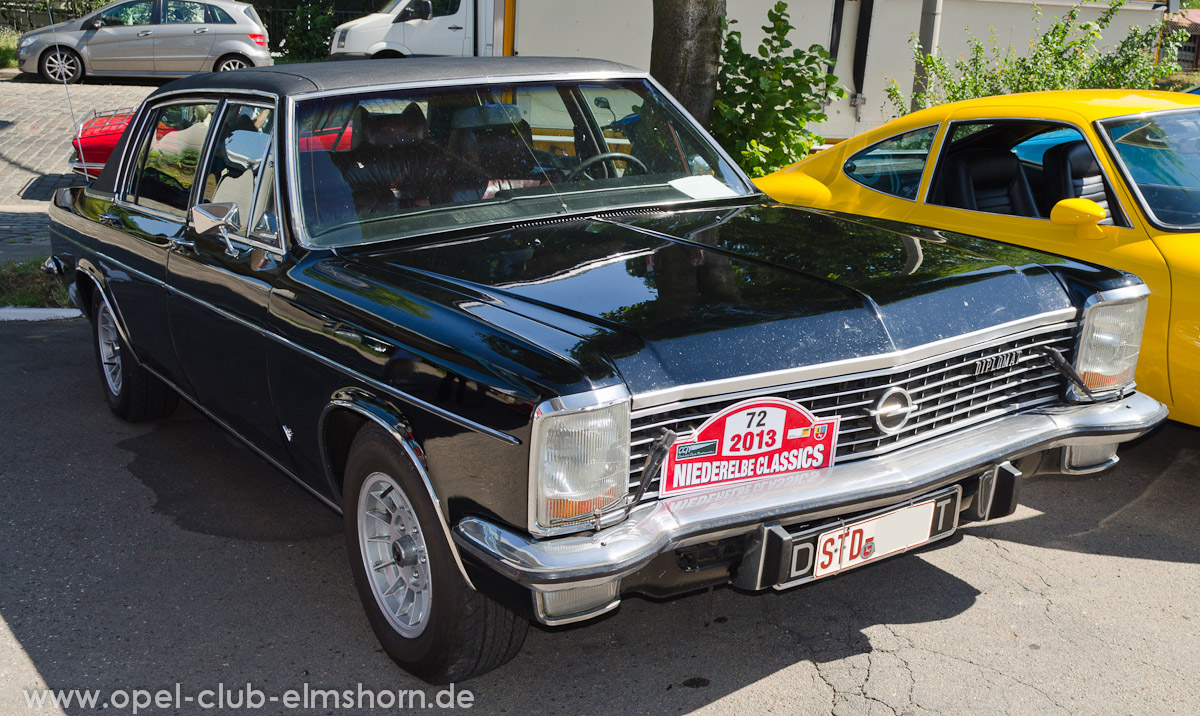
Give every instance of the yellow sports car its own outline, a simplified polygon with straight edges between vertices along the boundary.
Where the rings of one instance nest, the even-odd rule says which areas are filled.
[[[1136,377],[1140,389],[1169,405],[1171,419],[1200,426],[1200,96],[1180,93],[1091,89],[999,96],[942,105],[905,116],[828,149],[757,181],[763,192],[782,202],[878,217],[986,237],[1119,268],[1139,275],[1152,290]]]

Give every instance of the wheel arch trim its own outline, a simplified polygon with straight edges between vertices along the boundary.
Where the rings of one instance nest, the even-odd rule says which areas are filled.
[[[81,261],[76,266],[77,276],[82,275],[88,278],[94,285],[102,300],[114,317],[116,327],[129,352],[138,364],[142,365],[125,326],[125,321],[117,305],[114,297],[110,297],[103,276],[100,271],[89,262]],[[93,307],[89,302],[89,321],[90,319],[90,311]]]
[[[327,429],[330,416],[339,411],[349,411],[379,425],[399,444],[421,480],[438,520],[444,538],[460,574],[469,588],[476,589],[468,574],[452,535],[448,521],[430,479],[424,457],[424,452],[409,429],[407,421],[398,411],[382,403],[372,395],[360,389],[351,388],[338,391],[322,411],[318,425],[318,441],[322,462],[332,495],[341,497],[333,467],[328,451]]]

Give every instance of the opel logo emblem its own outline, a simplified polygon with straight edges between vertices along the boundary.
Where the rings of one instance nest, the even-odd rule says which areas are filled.
[[[901,431],[907,423],[910,415],[918,409],[908,392],[902,388],[893,387],[883,393],[868,412],[878,430],[889,434]]]

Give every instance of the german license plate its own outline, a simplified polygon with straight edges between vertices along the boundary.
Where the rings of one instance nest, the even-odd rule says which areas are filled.
[[[784,553],[783,578],[774,588],[784,589],[883,559],[949,536],[954,532],[957,526],[961,491],[957,485],[948,489],[912,501],[901,506],[889,508],[848,521],[841,522],[792,535],[789,549]]]

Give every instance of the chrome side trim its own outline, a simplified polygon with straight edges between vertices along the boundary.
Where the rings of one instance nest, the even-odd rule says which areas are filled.
[[[335,410],[342,409],[356,413],[376,423],[389,433],[402,448],[424,485],[438,519],[444,537],[460,573],[467,585],[474,590],[474,586],[461,559],[458,547],[453,540],[447,519],[435,492],[423,461],[418,456],[419,445],[415,448],[411,444],[406,430],[401,430],[402,421],[398,418],[391,422],[375,412],[349,400],[343,399],[334,399],[323,409],[318,425],[319,447],[323,463],[332,486],[332,476],[325,446],[325,424],[327,416]]]
[[[1069,320],[1077,316],[1077,308],[1065,308],[1013,321],[988,328],[899,351],[750,375],[738,376],[722,380],[691,384],[641,393],[633,395],[633,410],[644,416],[646,408],[663,407],[678,402],[832,378],[882,369],[892,369],[908,363],[944,356],[944,354],[1023,331]]]
[[[570,583],[612,581],[636,572],[657,556],[687,543],[751,532],[766,522],[777,521],[786,526],[892,505],[951,484],[997,464],[1056,447],[1094,442],[1124,442],[1143,435],[1167,417],[1166,406],[1137,392],[1121,401],[1098,404],[1045,408],[1006,417],[891,454],[815,472],[799,473],[646,503],[634,509],[627,520],[602,532],[541,540],[477,517],[467,517],[456,525],[453,533],[461,548],[484,565],[536,591]]]
[[[214,415],[164,376],[145,365],[141,366],[157,378],[162,381],[196,409],[231,435],[239,440],[260,457],[282,472],[338,514],[342,513],[341,507],[297,476],[291,471],[255,445],[253,442],[243,436],[222,420]]]
[[[153,278],[102,253],[92,251],[95,255],[176,295],[194,302],[269,339],[293,349],[379,391],[404,402],[427,411],[465,428],[511,445],[520,445],[521,441],[516,437],[490,427],[475,422],[413,396],[383,382],[354,370],[302,346],[261,326],[248,321],[208,302],[181,291],[158,279]],[[81,248],[86,248],[73,239],[66,239]]]

